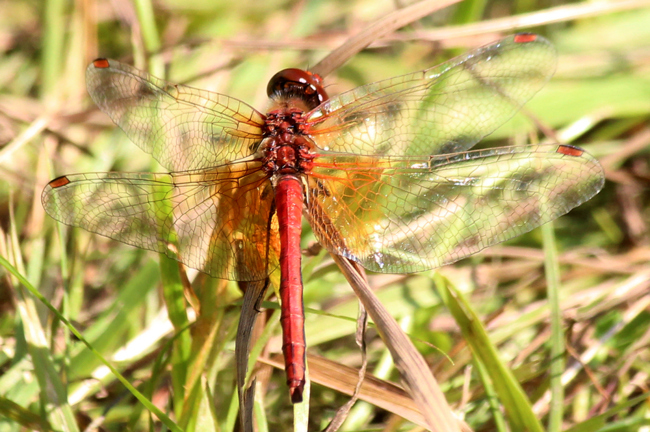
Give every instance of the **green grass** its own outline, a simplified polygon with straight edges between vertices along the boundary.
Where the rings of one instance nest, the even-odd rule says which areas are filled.
[[[175,261],[56,223],[44,213],[39,197],[48,180],[67,173],[114,171],[164,171],[92,105],[85,89],[84,70],[96,56],[116,58],[169,80],[228,94],[264,111],[266,80],[281,68],[311,66],[366,24],[395,10],[391,1],[231,2],[211,0],[146,2],[78,2],[5,0],[0,10],[0,373],[0,432],[30,430],[93,430],[237,430],[235,337],[242,303],[240,286],[190,271],[187,281]],[[650,426],[648,407],[650,244],[650,168],[650,2],[633,10],[603,9],[583,17],[554,22],[564,10],[556,7],[535,27],[502,27],[500,19],[548,10],[545,2],[486,2],[474,0],[429,16],[403,29],[407,42],[391,37],[357,55],[327,78],[329,94],[434,64],[518,30],[540,32],[558,47],[559,71],[526,108],[564,141],[582,146],[602,161],[608,181],[599,195],[552,224],[435,272],[413,275],[369,275],[377,296],[406,331],[428,364],[456,416],[475,431],[638,431]],[[281,363],[277,300],[269,296],[253,331],[257,381],[254,414],[259,430],[322,430],[349,397],[362,357],[354,340],[358,302],[343,275],[326,253],[303,257],[308,354],[312,357],[309,409],[291,406],[283,372],[272,365]],[[417,407],[400,390],[372,379],[341,430],[419,430]],[[385,344],[372,326],[367,335],[368,373],[400,385],[400,376]],[[527,141],[533,134],[520,131],[521,117],[498,130],[482,147]],[[597,3],[576,2],[563,7],[593,9]],[[315,239],[305,224],[304,247]]]

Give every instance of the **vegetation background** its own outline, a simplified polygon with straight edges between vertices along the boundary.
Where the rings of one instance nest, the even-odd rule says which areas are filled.
[[[48,180],[65,173],[108,171],[162,171],[95,107],[86,94],[84,71],[94,57],[112,57],[169,80],[231,95],[264,110],[266,81],[277,69],[312,65],[368,23],[399,8],[399,2],[380,0],[315,1],[125,0],[0,0],[0,248],[0,431],[39,430],[236,430],[237,415],[234,345],[241,295],[237,284],[190,273],[193,292],[184,289],[174,262],[78,229],[60,226],[44,214],[39,197]],[[431,15],[374,44],[328,77],[330,94],[409,71],[419,70],[516,31],[534,31],[548,37],[559,50],[559,67],[554,79],[526,107],[544,124],[555,129],[560,140],[582,146],[601,160],[608,180],[602,193],[546,228],[535,231],[439,271],[467,298],[466,315],[479,317],[468,324],[453,314],[434,272],[418,275],[370,275],[372,287],[423,353],[454,411],[472,430],[639,431],[650,427],[650,233],[650,156],[650,1],[587,2],[467,0]],[[281,349],[275,299],[270,297],[254,358],[260,355],[255,410],[256,430],[321,430],[349,397],[362,358],[354,341],[357,301],[330,257],[321,252],[304,258],[306,332],[312,377],[310,407],[291,408],[282,371],[272,368]],[[371,403],[358,402],[340,430],[423,431],[400,390],[374,383]],[[371,328],[368,335],[369,372],[379,378],[400,383],[384,343]],[[483,146],[525,142],[531,136],[514,122],[492,135]],[[103,364],[100,354],[151,402],[144,405]],[[95,352],[79,341],[46,306],[48,302],[76,326]],[[512,401],[499,392],[501,382],[524,391]],[[492,357],[476,352],[476,343],[497,348]],[[466,330],[483,324],[485,332],[468,337]],[[314,242],[309,230],[304,237],[305,249]],[[156,407],[169,417],[152,415]]]

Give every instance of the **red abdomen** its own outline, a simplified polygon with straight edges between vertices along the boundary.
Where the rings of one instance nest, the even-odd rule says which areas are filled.
[[[276,208],[279,226],[281,249],[280,258],[281,276],[280,293],[282,306],[281,323],[283,330],[283,349],[287,382],[290,389],[291,399],[293,403],[301,402],[305,380],[305,345],[304,322],[300,243],[301,239],[301,224],[303,201],[302,183],[295,175],[284,175],[278,180],[275,191]]]

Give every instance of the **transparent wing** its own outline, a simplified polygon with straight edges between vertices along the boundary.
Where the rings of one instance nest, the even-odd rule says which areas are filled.
[[[318,240],[331,252],[350,258],[372,271],[390,273],[406,273],[422,271],[448,264],[493,245],[529,231],[564,214],[594,196],[602,187],[604,180],[602,168],[594,158],[579,148],[565,145],[538,145],[540,146],[508,147],[429,157],[384,157],[333,155],[318,158],[309,180],[311,189],[308,201],[308,216]]]
[[[43,206],[49,215],[60,222],[88,230],[134,246],[159,252],[218,278],[243,281],[261,280],[275,267],[273,247],[277,244],[274,232],[269,230],[273,196],[271,184],[256,164],[239,163],[214,168],[210,170],[164,174],[142,173],[89,173],[63,176],[51,181],[45,188],[42,195]],[[267,267],[267,258],[271,258],[271,267]]]
[[[369,155],[431,155],[460,152],[469,149],[482,138],[491,133],[510,118],[548,81],[556,68],[556,53],[552,45],[542,37],[530,34],[517,34],[429,69],[359,87],[328,100],[308,114],[309,131],[318,147],[327,151]]]
[[[234,161],[251,154],[261,139],[261,126],[264,122],[264,116],[242,101],[223,95],[185,86],[171,84],[114,60],[98,59],[89,65],[86,74],[88,92],[99,108],[108,115],[127,135],[137,145],[171,171],[182,171],[203,169]]]

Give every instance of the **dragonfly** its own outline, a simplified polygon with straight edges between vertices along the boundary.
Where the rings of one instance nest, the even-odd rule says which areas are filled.
[[[301,402],[305,380],[305,345],[301,265],[302,216],[307,220],[318,242],[331,253],[343,256],[376,273],[413,273],[440,267],[521,234],[562,215],[594,196],[603,187],[604,173],[597,160],[579,147],[558,143],[470,150],[474,145],[507,121],[549,80],[555,69],[557,56],[553,46],[541,36],[521,32],[425,70],[372,83],[329,98],[320,75],[299,69],[285,69],[271,78],[268,85],[269,105],[264,114],[236,98],[161,80],[115,60],[97,59],[89,65],[86,75],[88,90],[96,105],[114,121],[137,146],[154,157],[170,173],[91,173],[64,175],[49,182],[41,195],[44,208],[53,219],[138,247],[159,252],[217,278],[239,281],[262,281],[280,267],[280,300],[286,377],[292,402]]]

